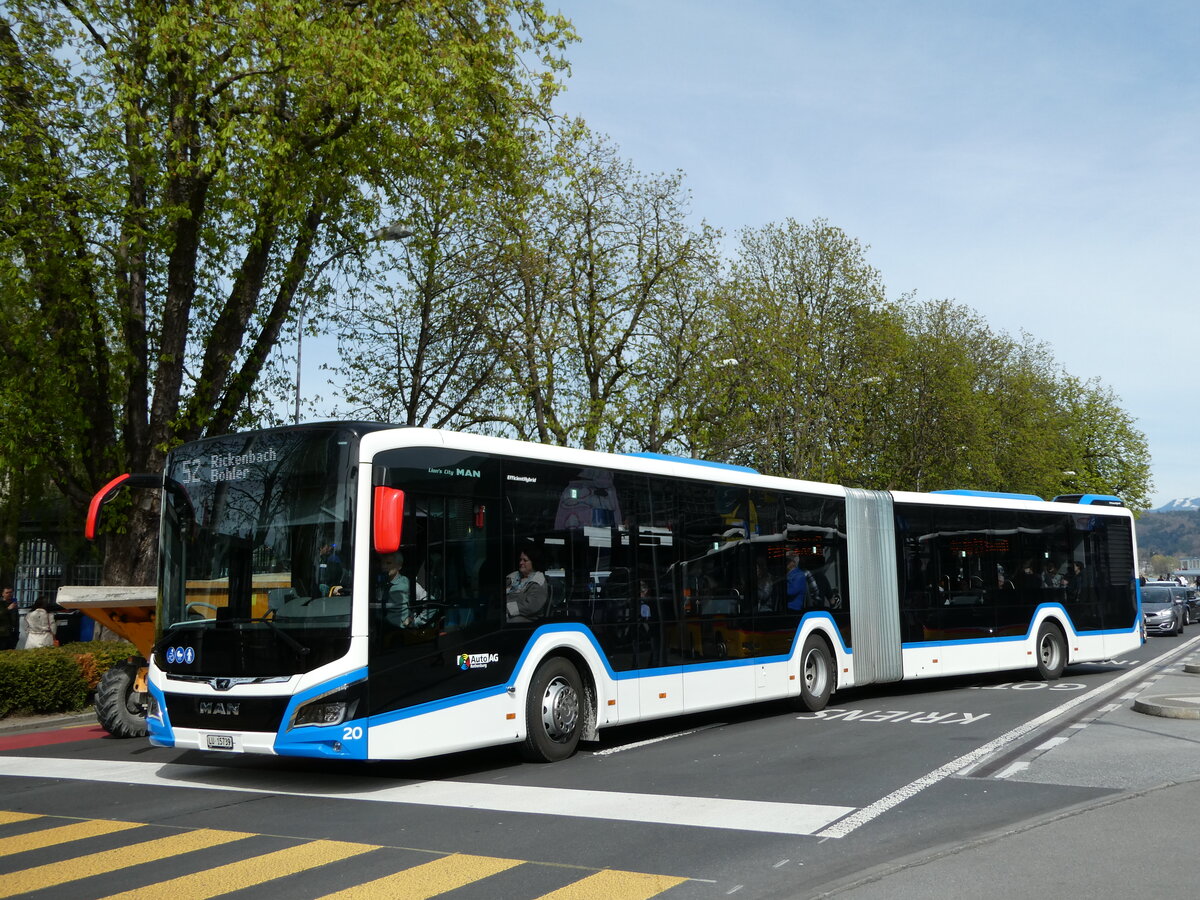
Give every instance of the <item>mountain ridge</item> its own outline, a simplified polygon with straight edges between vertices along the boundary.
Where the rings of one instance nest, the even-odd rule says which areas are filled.
[[[1200,497],[1174,499],[1169,501],[1163,505],[1149,511],[1154,512],[1163,512],[1188,511],[1200,509]]]

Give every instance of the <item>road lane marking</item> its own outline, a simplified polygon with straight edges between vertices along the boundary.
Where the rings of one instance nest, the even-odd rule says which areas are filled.
[[[45,848],[83,839],[109,834],[140,827],[138,824],[108,820],[87,820],[0,839],[0,857]]]
[[[325,840],[316,840],[135,889],[104,898],[104,900],[203,900],[246,888],[379,849],[376,845]]]
[[[1027,770],[1031,765],[1025,761],[1018,761],[1011,764],[1001,771],[996,773],[993,777],[997,779],[1006,779],[1020,772]]]
[[[854,812],[818,833],[817,838],[842,838],[925,789],[965,770],[989,757],[999,749],[1073,710],[1113,691],[1128,682],[1144,676],[1143,670],[1160,664],[1159,657],[1121,675],[1084,694],[1076,696],[1059,706],[1018,726],[988,742],[932,771],[875,802]]]
[[[713,828],[778,834],[811,835],[855,811],[856,807],[509,785],[453,781],[429,781],[398,785],[392,779],[305,775],[264,770],[137,762],[4,756],[1,775],[228,791],[407,804]],[[330,786],[323,790],[313,790],[317,784]]]
[[[317,898],[323,900],[411,900],[436,896],[523,864],[523,860],[509,859],[456,853],[427,863],[414,866],[384,877]]]
[[[150,862],[251,837],[249,833],[201,829],[111,850],[104,851],[7,874],[0,883],[0,899],[60,885],[101,874],[105,874],[146,862]]]
[[[1047,751],[1067,742],[1070,738],[1062,736],[1056,736],[1036,746],[1034,749],[1041,751]]]
[[[606,756],[651,745],[681,737],[688,736],[718,727],[724,727],[720,724],[714,724],[705,727],[666,735],[591,752],[592,756]]]

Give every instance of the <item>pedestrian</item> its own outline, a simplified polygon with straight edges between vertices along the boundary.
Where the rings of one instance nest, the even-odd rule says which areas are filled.
[[[19,639],[20,618],[18,604],[12,587],[4,587],[0,598],[0,615],[4,616],[0,624],[0,649],[16,649]]]
[[[50,606],[49,594],[42,594],[26,617],[26,638],[25,649],[52,647],[56,645],[56,621]]]

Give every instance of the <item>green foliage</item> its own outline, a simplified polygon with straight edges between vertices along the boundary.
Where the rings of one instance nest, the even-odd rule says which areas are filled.
[[[635,171],[608,142],[577,125],[560,133],[529,133],[521,172],[497,182],[467,181],[437,163],[405,183],[413,212],[407,220],[415,232],[399,255],[400,285],[382,283],[356,300],[342,336],[346,361],[336,368],[349,380],[351,410],[411,424],[473,428],[549,443],[606,449],[666,443],[677,424],[663,416],[698,357],[705,295],[715,270],[714,232],[686,228],[687,201],[680,176],[649,176]]]
[[[324,316],[323,271],[330,260],[365,253],[369,235],[407,199],[396,187],[436,158],[443,172],[513,172],[524,148],[524,121],[548,116],[571,27],[536,0],[427,0],[333,4],[318,0],[251,4],[221,0],[196,5],[99,0],[75,4],[12,0],[0,12],[0,225],[0,352],[7,362],[0,380],[0,457],[20,456],[51,471],[61,490],[81,508],[98,485],[121,470],[158,471],[167,450],[179,442],[245,424],[269,357],[304,305],[308,323]],[[153,508],[140,502],[121,552],[107,554],[107,578],[142,584],[153,570]],[[139,572],[115,568],[140,559]]]
[[[706,389],[690,413],[695,452],[706,458],[739,462],[766,472],[793,477],[860,484],[862,477],[860,458],[868,410],[876,398],[869,387],[880,380],[875,362],[888,356],[897,337],[894,318],[877,272],[865,262],[865,247],[822,219],[806,225],[788,219],[784,224],[743,231],[738,255],[717,295],[720,320],[700,378]]]
[[[171,445],[256,422],[267,406],[264,390],[287,381],[278,347],[337,313],[347,394],[339,413],[431,426],[468,428],[582,448],[678,452],[751,465],[767,473],[881,489],[975,488],[1040,494],[1115,493],[1140,510],[1151,491],[1147,442],[1109,388],[1064,374],[1045,344],[998,333],[966,305],[889,297],[862,244],[829,222],[786,220],[742,231],[728,260],[718,253],[719,231],[692,224],[683,175],[638,172],[610,142],[551,114],[571,27],[537,0],[451,0],[172,4],[103,0],[72,4],[10,0],[0,13],[0,355],[0,459],[20,459],[31,477],[48,473],[78,506],[117,470],[157,471]],[[129,502],[130,526],[113,530],[106,579],[145,584],[153,573],[153,505],[144,495]],[[366,235],[399,218],[414,234],[404,246],[373,244]],[[362,280],[338,299],[335,283],[353,273]]]
[[[21,712],[40,714],[81,710],[105,671],[138,652],[131,644],[120,642],[93,642],[30,650],[13,650],[0,652],[0,717]]]

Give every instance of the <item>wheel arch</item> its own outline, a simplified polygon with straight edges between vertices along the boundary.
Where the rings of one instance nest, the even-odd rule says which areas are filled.
[[[1035,655],[1040,634],[1043,627],[1050,625],[1057,628],[1064,642],[1065,664],[1070,665],[1078,654],[1077,634],[1065,609],[1056,605],[1042,608],[1034,617],[1027,635],[1027,640],[1031,655]]]
[[[534,650],[527,658],[518,677],[516,693],[520,708],[523,708],[535,674],[547,662],[557,657],[570,662],[579,675],[584,695],[582,732],[581,740],[594,741],[598,738],[600,698],[601,691],[599,678],[596,672],[597,660],[573,643],[562,641],[545,644],[540,640],[535,642]],[[521,738],[525,737],[525,724],[521,718]],[[564,632],[563,634],[579,635],[579,632]],[[594,649],[594,645],[589,642],[587,647]]]
[[[789,696],[799,697],[801,693],[802,672],[804,648],[810,637],[816,637],[824,643],[832,664],[831,679],[831,696],[841,687],[854,685],[853,677],[847,677],[843,685],[843,673],[849,674],[853,672],[851,655],[841,642],[840,633],[836,632],[831,618],[827,620],[819,618],[808,627],[799,629],[793,649],[789,674]]]

